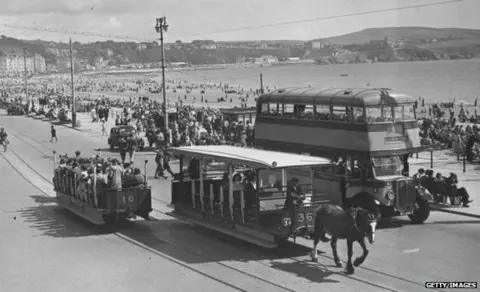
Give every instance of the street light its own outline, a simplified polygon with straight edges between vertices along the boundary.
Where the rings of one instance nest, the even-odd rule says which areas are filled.
[[[162,86],[163,102],[164,124],[165,122],[164,137],[165,141],[170,141],[170,138],[168,128],[168,124],[167,101],[166,93],[165,76],[165,61],[164,42],[163,31],[167,32],[169,26],[166,21],[166,17],[156,18],[156,23],[155,27],[156,32],[160,34],[161,54],[161,58],[162,80]]]

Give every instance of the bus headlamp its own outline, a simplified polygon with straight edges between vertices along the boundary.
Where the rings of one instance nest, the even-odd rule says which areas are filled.
[[[386,198],[389,200],[393,200],[395,197],[395,195],[393,191],[391,190],[386,193]]]

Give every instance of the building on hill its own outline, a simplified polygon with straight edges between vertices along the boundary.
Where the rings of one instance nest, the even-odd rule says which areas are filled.
[[[147,49],[147,44],[143,43],[139,43],[138,45],[137,43],[137,51],[143,51]]]
[[[42,73],[46,71],[46,63],[45,58],[40,54],[28,55],[25,59],[23,55],[9,54],[10,55],[0,56],[0,75],[5,76],[14,76],[23,75],[26,67],[27,74]]]

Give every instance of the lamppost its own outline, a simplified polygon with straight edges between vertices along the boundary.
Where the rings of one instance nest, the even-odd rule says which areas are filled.
[[[165,141],[170,141],[169,132],[168,122],[167,103],[166,91],[165,78],[165,62],[164,41],[163,32],[168,30],[168,25],[166,21],[166,17],[156,18],[156,23],[155,28],[156,32],[160,34],[161,56],[162,81],[163,106],[164,120],[165,125],[164,132],[164,137]]]

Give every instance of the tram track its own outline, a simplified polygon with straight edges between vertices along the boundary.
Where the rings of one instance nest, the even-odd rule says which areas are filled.
[[[229,287],[238,291],[248,292],[250,291],[227,282],[182,262],[174,258],[164,254],[139,242],[136,240],[118,232],[113,232],[114,235],[120,238],[146,250],[156,255],[180,265],[203,276]],[[278,291],[294,292],[297,291],[282,286],[267,280],[261,278],[257,276],[239,269],[231,267],[226,264],[217,261],[218,265],[247,277],[249,277],[256,281],[259,281],[272,286]],[[49,194],[39,187],[22,173],[19,169],[2,154],[3,159],[25,180],[46,197],[52,198]],[[32,167],[17,153],[11,149],[7,150],[14,155],[38,176],[53,186],[52,182]],[[185,248],[181,248],[168,240],[163,240],[167,243],[179,250],[195,255],[195,253]],[[107,229],[92,225],[91,227],[99,234],[104,234],[111,231]],[[28,143],[17,136],[19,135],[12,134],[11,135],[22,141]],[[168,215],[167,213],[157,210],[163,214]],[[37,151],[41,152],[38,148]]]
[[[183,266],[202,275],[232,288],[238,291],[248,291],[241,288],[237,287],[220,279],[214,277],[175,259],[161,253],[129,237],[115,231],[116,236],[121,238],[145,249],[153,253]],[[54,149],[49,147],[38,141],[29,137],[23,139],[19,133],[11,135],[33,148],[39,153],[53,161],[53,153]],[[227,264],[220,262],[215,262],[220,266],[245,276],[272,286],[279,290],[275,291],[297,291],[282,286],[237,268],[232,267]],[[413,285],[424,288],[424,283],[420,283],[362,266],[357,268],[397,281]],[[333,273],[370,286],[375,289],[381,289],[385,291],[397,291],[386,286],[367,281],[354,276],[348,275],[340,272],[330,271]],[[41,178],[53,186],[51,181],[36,170],[14,151],[9,149],[13,154]],[[45,196],[50,197],[48,194],[39,188],[29,179],[22,175],[18,169],[4,157],[11,167]],[[301,263],[304,261],[297,258],[291,257],[274,256],[272,260],[289,260],[297,263]],[[183,248],[173,242],[164,240],[178,250],[192,254],[197,254],[186,248]],[[44,148],[52,150],[52,154],[48,155],[27,140],[33,140]],[[261,260],[253,260],[251,261],[271,269],[278,269]],[[94,226],[95,230],[100,233],[104,234],[107,230]],[[164,215],[171,216],[168,212],[155,209],[153,210]],[[168,206],[170,203],[151,197],[156,201]],[[333,261],[332,257],[321,254],[320,256]],[[244,251],[251,252],[243,248]]]

